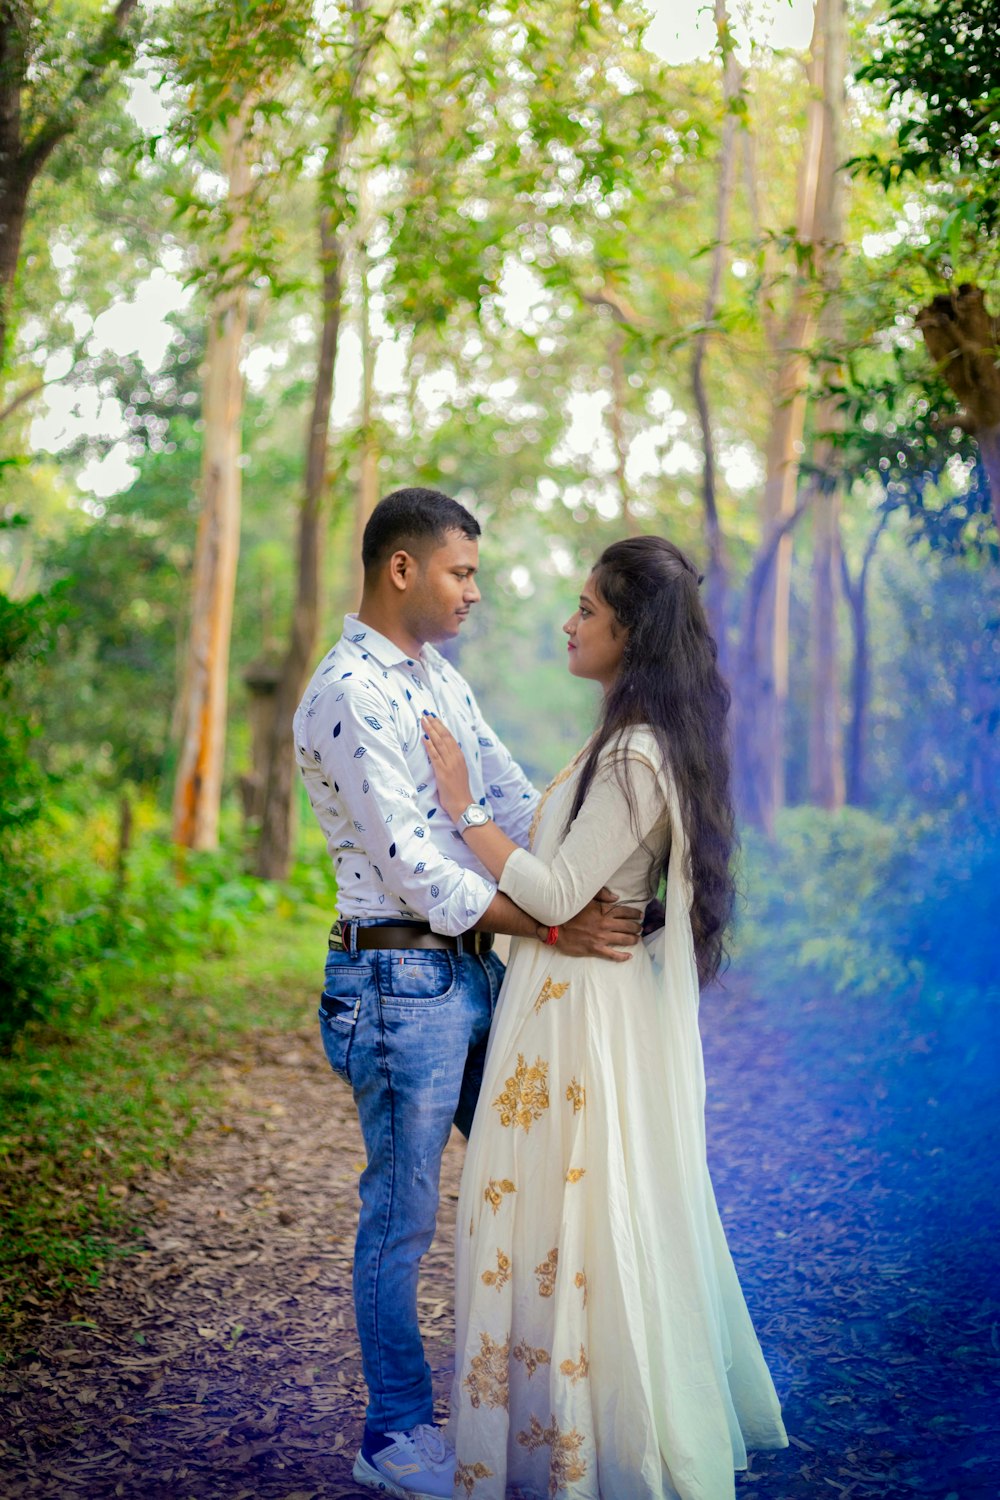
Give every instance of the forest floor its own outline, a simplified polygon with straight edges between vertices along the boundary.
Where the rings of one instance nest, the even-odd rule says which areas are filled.
[[[763,1001],[735,983],[703,1001],[712,1164],[720,1205],[752,1312],[784,1404],[792,1446],[781,1454],[753,1455],[736,1493],[765,1500],[839,1496],[846,1500],[995,1500],[1000,1493],[1000,1214],[992,1175],[999,1111],[988,1039],[997,1017],[858,1001],[800,1004],[792,989]],[[142,1236],[124,1235],[97,1288],[23,1304],[13,1351],[0,1371],[0,1494],[82,1500],[339,1500],[359,1494],[349,1477],[363,1419],[364,1394],[350,1303],[350,1263],[362,1147],[348,1091],[331,1076],[314,1030],[242,1036],[219,1065],[225,1107],[203,1118],[183,1165],[133,1179],[128,1193]],[[438,1394],[446,1396],[452,1351],[451,1249],[462,1146],[454,1139],[446,1155],[439,1234],[425,1263],[420,1305]]]

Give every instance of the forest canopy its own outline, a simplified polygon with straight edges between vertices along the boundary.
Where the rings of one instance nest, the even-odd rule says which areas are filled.
[[[458,649],[487,715],[538,782],[555,772],[588,733],[594,701],[563,674],[558,630],[593,559],[610,539],[647,530],[667,534],[695,558],[733,702],[734,778],[749,859],[761,840],[808,864],[826,844],[814,819],[851,819],[853,859],[883,869],[996,817],[1000,785],[998,521],[1000,514],[1000,74],[988,0],[814,0],[812,42],[802,51],[775,44],[767,8],[747,18],[715,0],[712,45],[691,61],[653,50],[650,12],[630,1],[436,4],[413,0],[215,5],[196,0],[0,4],[0,689],[4,701],[0,851],[11,874],[1,901],[6,1027],[40,1011],[74,944],[99,957],[138,944],[137,889],[171,904],[186,850],[205,862],[201,920],[229,883],[257,903],[276,882],[298,881],[329,911],[334,887],[293,783],[289,722],[308,675],[358,601],[360,531],[379,495],[406,482],[437,486],[471,507],[483,523],[483,600]],[[978,843],[953,898],[961,904],[994,856]],[[52,910],[73,927],[55,955]]]

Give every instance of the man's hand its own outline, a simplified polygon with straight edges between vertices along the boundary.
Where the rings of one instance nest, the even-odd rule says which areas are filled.
[[[633,947],[639,940],[643,918],[641,910],[618,905],[614,894],[604,887],[585,908],[568,922],[559,927],[558,950],[572,957],[599,957],[617,962],[626,962],[631,958],[631,954],[621,949]]]

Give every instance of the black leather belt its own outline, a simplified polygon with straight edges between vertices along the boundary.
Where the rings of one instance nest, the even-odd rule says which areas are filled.
[[[329,947],[337,951],[350,949],[353,929],[353,947],[361,950],[380,949],[434,949],[478,955],[488,953],[493,948],[495,935],[491,932],[470,931],[455,937],[434,933],[428,924],[398,922],[367,926],[338,919],[330,930]]]

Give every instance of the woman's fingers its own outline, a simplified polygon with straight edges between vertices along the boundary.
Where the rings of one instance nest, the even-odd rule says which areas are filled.
[[[425,713],[421,721],[429,758],[435,774],[443,805],[448,810],[452,802],[466,806],[471,799],[468,767],[462,750],[455,738],[436,716]]]
[[[441,720],[436,716],[425,711],[422,717],[422,725],[425,733],[432,742],[440,746],[451,744],[458,748],[457,741]]]

